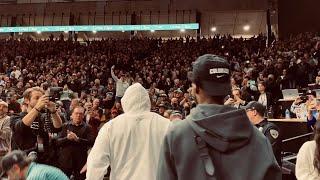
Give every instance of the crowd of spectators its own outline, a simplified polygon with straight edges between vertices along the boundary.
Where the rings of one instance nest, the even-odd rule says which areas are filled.
[[[304,87],[315,81],[320,66],[318,62],[319,54],[319,45],[312,34],[302,34],[289,40],[283,41],[275,41],[269,49],[265,47],[265,36],[259,36],[248,39],[235,39],[229,36],[216,36],[212,38],[196,40],[190,37],[164,41],[160,39],[144,39],[116,40],[108,39],[83,43],[68,41],[34,41],[30,39],[12,40],[1,40],[0,51],[1,62],[0,66],[1,78],[1,99],[10,99],[10,106],[9,111],[18,112],[20,107],[15,102],[20,98],[24,89],[33,86],[58,86],[63,87],[67,85],[69,90],[77,93],[82,103],[98,98],[102,109],[110,109],[113,103],[107,103],[107,98],[112,96],[112,100],[122,96],[124,92],[118,78],[125,80],[124,89],[134,82],[139,82],[149,89],[153,105],[152,109],[156,110],[162,102],[166,103],[166,107],[170,107],[177,98],[179,102],[176,108],[180,110],[191,106],[188,92],[189,82],[187,78],[191,63],[200,55],[208,53],[220,55],[228,58],[232,66],[233,71],[233,87],[240,88],[243,100],[258,99],[266,105],[271,107],[281,96],[281,89]],[[259,97],[262,85],[267,93],[272,91],[272,96],[268,96],[268,103]],[[115,64],[114,72],[116,75],[112,77],[111,68]]]
[[[226,97],[225,105],[231,105],[238,108],[255,99],[267,107],[268,113],[278,111],[276,103],[282,96],[281,90],[292,88],[305,88],[311,83],[316,83],[320,85],[320,65],[318,61],[320,57],[320,43],[312,33],[304,33],[286,40],[276,40],[270,46],[266,48],[266,37],[262,35],[256,36],[248,39],[217,35],[213,37],[196,39],[191,37],[164,39],[133,38],[125,40],[113,39],[104,39],[97,41],[78,42],[59,40],[6,39],[0,40],[0,96],[9,116],[14,116],[21,112],[26,112],[27,108],[24,102],[23,93],[28,88],[38,86],[45,90],[51,87],[59,87],[63,88],[55,102],[63,122],[69,122],[73,109],[81,105],[84,109],[84,119],[91,127],[94,135],[96,136],[102,124],[117,116],[123,112],[120,101],[127,87],[136,82],[142,84],[149,92],[151,103],[151,110],[173,121],[181,119],[189,114],[191,109],[196,105],[195,98],[191,96],[190,83],[188,78],[192,63],[198,56],[209,53],[223,56],[230,62],[233,75],[231,80],[233,89],[232,94]],[[278,116],[283,116],[282,112],[278,112]]]

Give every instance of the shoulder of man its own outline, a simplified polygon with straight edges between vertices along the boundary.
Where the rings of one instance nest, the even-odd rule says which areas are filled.
[[[263,133],[271,140],[277,140],[279,139],[281,134],[280,135],[280,131],[279,127],[274,124],[274,123],[269,122],[263,127],[264,131]]]
[[[28,113],[22,112],[18,114],[14,114],[10,116],[10,124],[14,125],[15,124],[20,120],[22,120],[22,118]]]
[[[171,138],[182,137],[188,134],[193,133],[194,133],[191,126],[189,124],[186,120],[182,120],[182,121],[171,122],[169,125],[168,130],[166,134],[167,134],[166,136],[170,137],[171,140]]]

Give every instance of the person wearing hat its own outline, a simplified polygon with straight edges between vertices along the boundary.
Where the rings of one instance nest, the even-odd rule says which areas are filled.
[[[311,132],[312,130],[314,125],[319,117],[319,113],[318,110],[320,110],[319,104],[316,99],[316,92],[310,90],[305,93],[296,98],[296,99],[292,104],[289,110],[295,114],[296,114],[297,118],[300,119],[307,120],[308,129],[309,127]]]
[[[162,104],[159,104],[159,108],[158,113],[159,115],[164,116],[164,112],[166,111],[166,108],[164,103],[160,103]]]
[[[1,100],[0,101],[0,159],[9,151],[10,147],[11,136],[10,121],[10,117],[7,115],[8,111],[8,105],[5,101]]]
[[[173,180],[177,179],[190,180],[224,179],[225,180],[254,180],[271,179],[276,180],[281,179],[281,171],[276,161],[272,152],[272,148],[269,142],[258,129],[253,127],[244,110],[228,106],[223,105],[225,96],[231,93],[231,86],[230,79],[231,75],[229,63],[222,57],[210,54],[206,54],[198,58],[193,65],[193,70],[190,74],[190,79],[192,82],[192,94],[195,98],[198,104],[183,121],[172,123],[165,136],[160,153],[159,163],[158,167],[157,180]],[[256,155],[255,151],[264,155],[262,156]]]
[[[171,112],[170,117],[169,116],[170,121],[174,122],[179,121],[183,119],[183,116],[181,112],[179,111],[174,110],[174,111]]]
[[[272,146],[275,157],[279,165],[281,166],[281,148],[282,142],[280,130],[278,126],[273,123],[268,121],[266,117],[265,119],[264,116],[266,109],[261,103],[254,101],[250,101],[245,108],[246,110],[247,115],[249,119],[269,140]]]
[[[26,156],[26,153],[22,151],[18,150],[14,150],[2,158],[1,162],[1,166],[3,171],[1,175],[1,177],[7,175],[9,180],[31,179],[52,180],[68,180],[68,177],[59,169],[51,166],[40,164],[38,164],[34,162],[32,162],[32,158]]]

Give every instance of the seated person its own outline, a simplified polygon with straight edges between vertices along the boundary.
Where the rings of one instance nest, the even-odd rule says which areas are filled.
[[[238,88],[236,88],[232,90],[232,95],[227,96],[228,98],[224,104],[225,105],[229,105],[233,107],[238,108],[238,109],[245,106],[247,103],[242,96],[241,90]]]
[[[318,111],[319,107],[319,102],[317,102],[316,97],[316,93],[313,91],[308,91],[304,97],[304,95],[300,96],[295,100],[291,106],[290,111],[294,113],[298,119],[306,119],[307,121],[308,127],[312,128],[313,130],[313,127],[317,120],[319,115]]]

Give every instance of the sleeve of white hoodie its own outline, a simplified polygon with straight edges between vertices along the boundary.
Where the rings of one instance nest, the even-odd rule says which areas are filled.
[[[107,168],[109,167],[110,163],[110,149],[109,138],[110,122],[104,125],[100,130],[93,147],[90,152],[87,161],[87,168],[86,179],[89,180],[101,180],[107,172]]]

